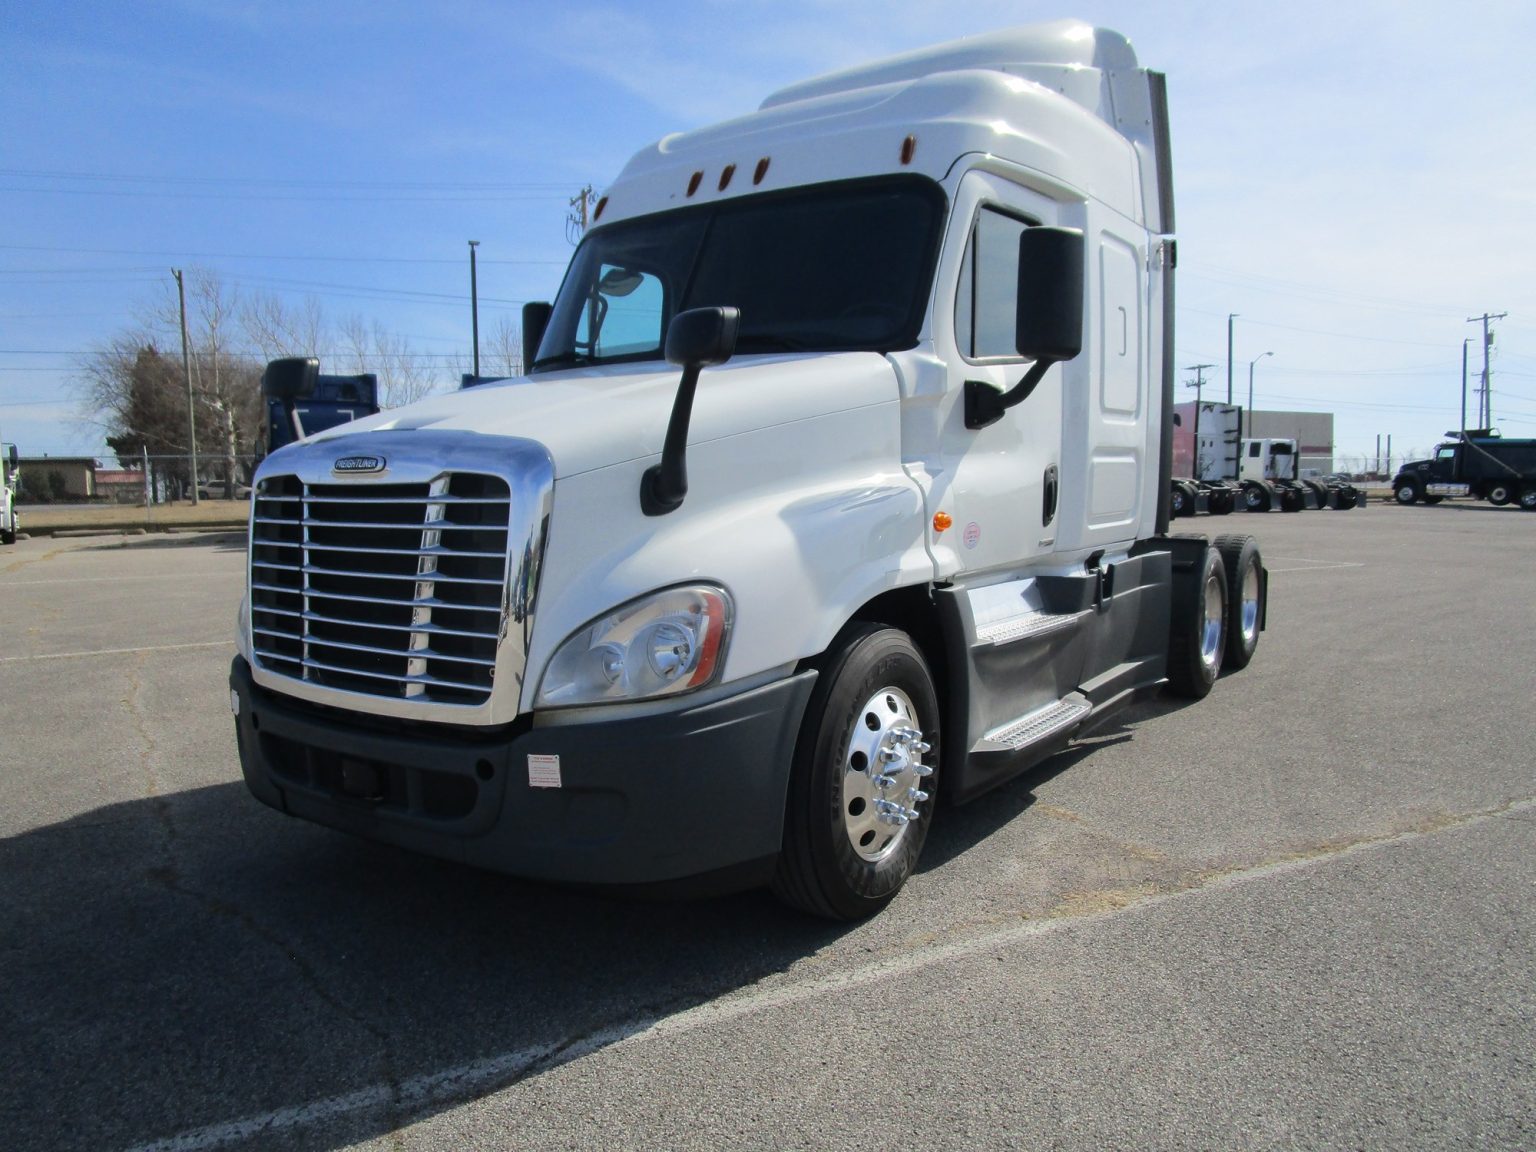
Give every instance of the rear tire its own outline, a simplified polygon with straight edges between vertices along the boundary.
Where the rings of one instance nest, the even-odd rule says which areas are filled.
[[[858,920],[880,911],[894,897],[914,870],[931,821],[939,755],[939,711],[933,681],[922,655],[905,633],[877,625],[858,625],[830,648],[812,694],[795,751],[786,812],[784,843],[771,889],[782,901],[807,913],[835,920]]]
[[[1168,660],[1168,690],[1174,695],[1198,700],[1208,695],[1220,672],[1223,659],[1228,615],[1226,570],[1221,553],[1215,548],[1206,548],[1200,567],[1181,572],[1176,570],[1173,577]]]
[[[1490,504],[1501,507],[1510,504],[1514,498],[1513,491],[1510,485],[1500,482],[1489,486],[1487,493],[1487,499]]]
[[[1536,485],[1522,490],[1519,497],[1519,504],[1522,509],[1528,511],[1536,511]]]
[[[1223,664],[1227,670],[1240,670],[1248,666],[1256,650],[1265,613],[1265,588],[1259,547],[1253,537],[1245,535],[1223,535],[1216,538],[1213,546],[1221,555],[1226,572],[1227,588],[1227,631]]]

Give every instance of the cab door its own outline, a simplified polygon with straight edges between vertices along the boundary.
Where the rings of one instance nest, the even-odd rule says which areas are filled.
[[[955,195],[954,227],[940,269],[934,323],[935,350],[946,374],[938,430],[937,459],[931,462],[930,508],[948,515],[954,524],[934,544],[935,559],[941,575],[1016,568],[1053,551],[1060,505],[1062,396],[1060,366],[1052,367],[1027,399],[998,420],[978,430],[965,426],[965,382],[978,380],[1004,392],[1020,382],[1031,363],[1016,351],[1019,234],[1029,227],[1061,224],[1062,206],[1047,197],[991,173],[972,171],[963,178]]]

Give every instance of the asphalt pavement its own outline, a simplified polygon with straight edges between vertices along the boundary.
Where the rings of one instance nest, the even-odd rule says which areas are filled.
[[[1269,626],[1253,663],[1197,704],[1152,700],[1026,777],[970,805],[940,811],[918,875],[882,916],[856,927],[809,922],[758,894],[692,903],[645,903],[539,886],[410,855],[286,818],[251,800],[240,780],[225,685],[245,552],[236,535],[28,540],[0,553],[0,715],[9,754],[0,789],[0,1138],[7,1149],[407,1148],[1520,1148],[1536,1146],[1536,882],[1530,598],[1536,515],[1459,503],[1201,519],[1179,528],[1256,534],[1272,574]]]

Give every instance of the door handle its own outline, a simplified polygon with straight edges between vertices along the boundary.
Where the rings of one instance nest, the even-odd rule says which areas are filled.
[[[1059,489],[1059,475],[1057,466],[1053,464],[1047,467],[1044,474],[1044,491],[1042,517],[1042,526],[1049,526],[1053,521],[1057,508]]]

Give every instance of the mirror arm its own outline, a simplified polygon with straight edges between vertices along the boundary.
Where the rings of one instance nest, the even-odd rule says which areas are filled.
[[[1024,401],[1036,388],[1046,373],[1058,361],[1043,356],[1031,366],[1018,384],[1005,393],[985,381],[966,380],[964,396],[966,428],[974,430],[985,427],[1002,418],[1006,410]]]
[[[665,438],[660,462],[647,469],[642,478],[640,494],[642,512],[647,516],[658,516],[672,512],[682,504],[688,490],[686,467],[686,446],[695,392],[702,365],[693,363],[685,366],[674,401]]]
[[[306,435],[295,403],[292,398],[284,398],[282,402],[284,411],[294,431],[296,438],[302,440]]]

